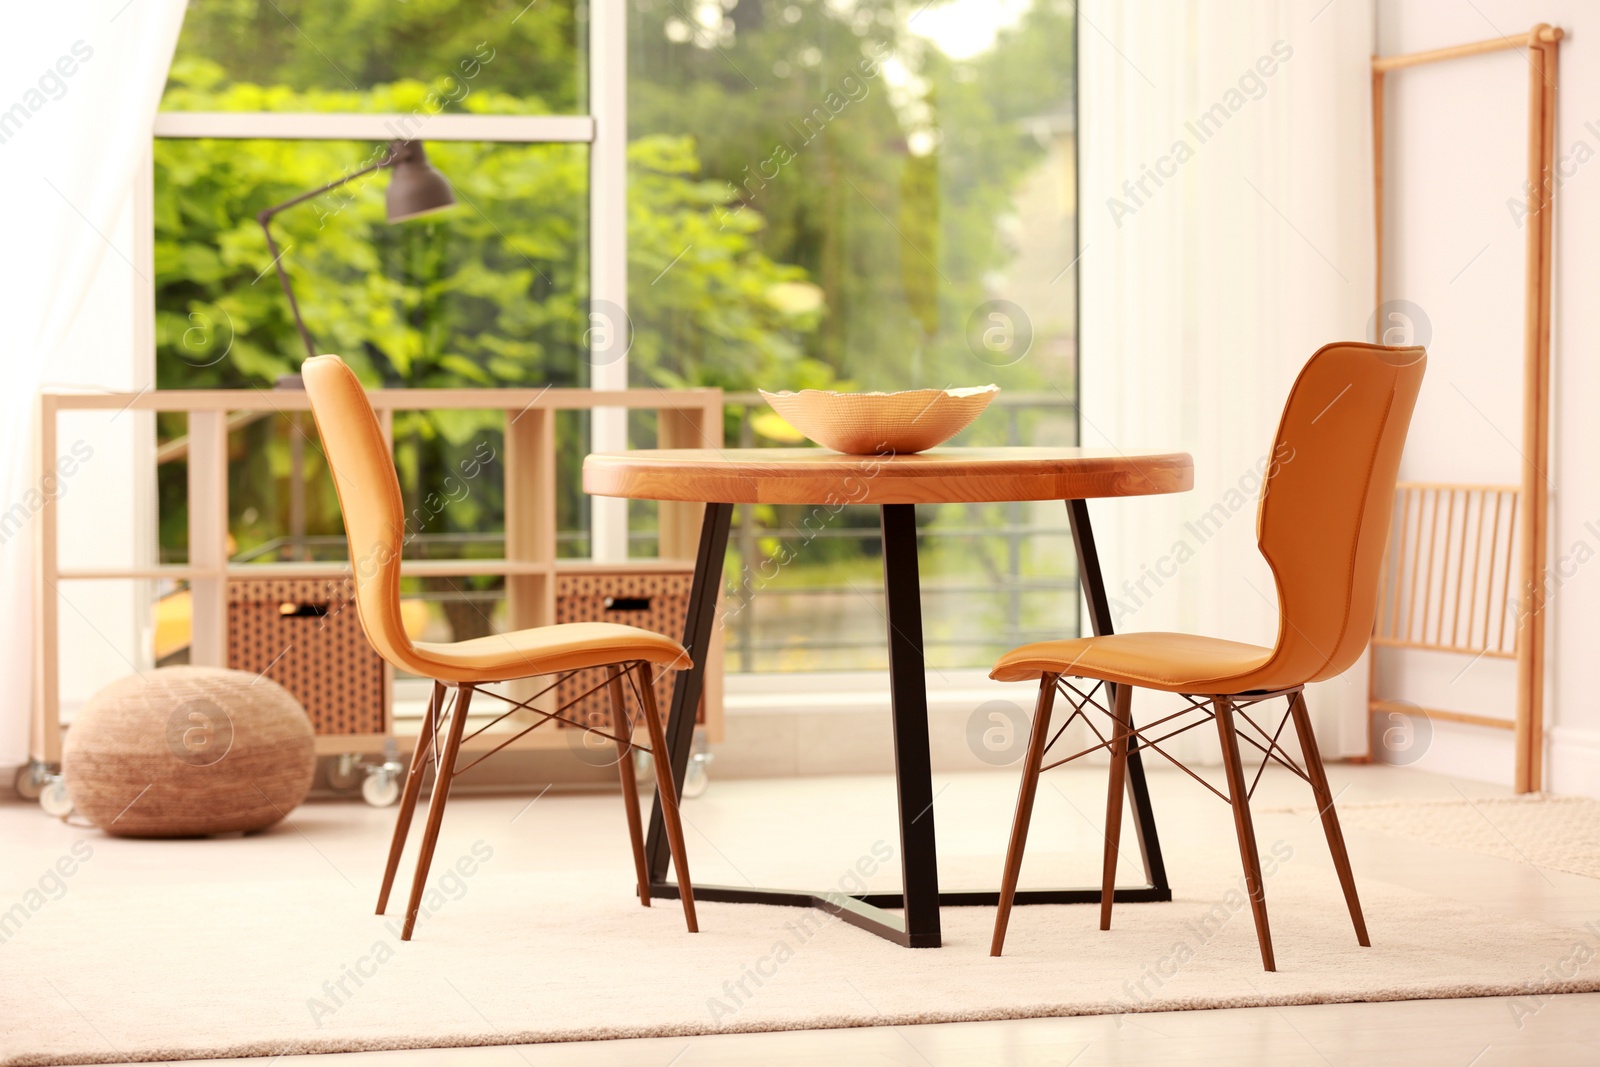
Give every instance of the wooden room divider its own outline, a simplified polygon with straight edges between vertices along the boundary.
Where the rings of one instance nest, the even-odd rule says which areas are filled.
[[[1421,709],[1378,697],[1373,666],[1368,715],[1416,709],[1435,720],[1515,730],[1515,791],[1532,793],[1542,788],[1546,577],[1547,571],[1552,207],[1558,48],[1565,32],[1541,22],[1525,34],[1435,50],[1371,59],[1377,272],[1375,307],[1384,304],[1384,91],[1387,74],[1411,67],[1513,49],[1527,49],[1528,85],[1527,203],[1524,302],[1523,418],[1521,479],[1519,487],[1412,483],[1399,487],[1395,525],[1372,643],[1374,648],[1387,646],[1516,659],[1516,712],[1514,721],[1441,709]],[[1500,596],[1497,626],[1493,621],[1497,588]],[[1440,514],[1445,514],[1443,538],[1438,535]],[[1518,573],[1513,585],[1513,541]]]

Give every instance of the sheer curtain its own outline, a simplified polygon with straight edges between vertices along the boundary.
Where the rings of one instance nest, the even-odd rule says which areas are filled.
[[[1262,0],[1226,6],[1166,0],[1085,0],[1079,7],[1082,326],[1082,430],[1086,446],[1184,448],[1196,458],[1195,489],[1190,493],[1091,506],[1101,537],[1104,567],[1120,630],[1183,630],[1271,645],[1277,624],[1274,584],[1255,546],[1256,501],[1281,406],[1299,366],[1326,341],[1366,338],[1374,285],[1369,62],[1373,38],[1372,0]],[[1328,758],[1365,750],[1366,664],[1307,693],[1321,745]],[[1215,750],[1215,739],[1195,730],[1182,736],[1191,759]],[[1161,701],[1143,697],[1148,719]]]
[[[0,765],[26,760],[33,659],[32,622],[34,572],[32,524],[16,525],[35,510],[39,489],[33,450],[35,398],[41,382],[57,380],[62,348],[100,264],[108,256],[131,257],[132,250],[110,239],[128,203],[137,168],[149,150],[153,120],[184,14],[184,0],[105,0],[101,2],[9,5],[0,42],[0,202],[7,206],[3,277],[5,337],[0,379],[0,511],[9,517],[0,551],[0,677],[7,679],[7,699],[0,715]]]

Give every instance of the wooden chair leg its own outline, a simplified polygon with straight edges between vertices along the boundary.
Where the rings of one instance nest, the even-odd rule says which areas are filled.
[[[446,688],[442,682],[434,681],[429,705],[419,734],[399,805],[396,821],[376,909],[377,914],[384,914],[407,838],[420,791],[431,740],[435,735]]]
[[[673,775],[671,754],[666,742],[664,730],[659,717],[653,686],[653,670],[648,662],[639,662],[638,669],[643,714],[650,736],[658,794],[661,800],[667,837],[674,866],[688,930],[692,933],[698,932],[692,884],[678,807],[678,795]]]
[[[991,947],[991,956],[1001,956],[1017,885],[1044,753],[1049,734],[1057,674],[1046,674],[1042,676],[1029,738],[1029,742],[1006,859]]]
[[[1228,697],[1213,697],[1214,716],[1218,727],[1224,765],[1248,893],[1250,899],[1264,967],[1269,972],[1276,970],[1264,896],[1264,884],[1249,805],[1248,788],[1241,760],[1233,718],[1233,705]]]
[[[608,689],[610,694],[612,731],[618,739],[618,768],[637,879],[637,887],[641,905],[648,908],[651,902],[649,880],[636,776],[633,764],[631,739],[632,723],[627,713],[621,670],[614,666],[608,669]]]
[[[427,819],[404,922],[402,940],[410,941],[415,926],[453,777],[454,767],[468,713],[473,686],[460,683],[449,723],[447,738],[440,753],[434,786],[429,800]]]
[[[1329,786],[1302,692],[1297,692],[1291,699],[1291,709],[1300,743],[1305,768],[1310,779],[1327,841],[1360,946],[1370,947],[1370,941],[1358,897],[1351,866]]]
[[[1134,739],[1131,730],[1131,702],[1132,686],[1118,683],[1113,704],[1115,723],[1110,751],[1112,755],[1108,787],[1100,921],[1100,930],[1109,931],[1113,906],[1129,747]]]

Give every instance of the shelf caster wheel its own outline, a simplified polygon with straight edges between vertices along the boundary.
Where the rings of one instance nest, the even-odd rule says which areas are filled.
[[[683,799],[694,799],[703,795],[709,787],[709,766],[715,756],[708,749],[701,735],[697,734],[681,788]],[[654,782],[654,768],[652,754],[635,749],[636,776],[645,781]]]
[[[326,774],[328,787],[337,792],[349,792],[355,790],[362,782],[364,770],[359,753],[340,754],[335,761],[328,765]]]
[[[694,799],[703,795],[709,787],[709,765],[714,757],[710,751],[696,751],[692,752],[686,772],[682,792],[683,798]]]
[[[14,779],[14,787],[20,798],[31,801],[39,800],[45,788],[50,782],[53,776],[47,765],[36,761],[32,761],[17,769]]]
[[[394,805],[401,795],[400,773],[403,768],[397,762],[370,766],[366,777],[361,784],[361,791],[363,798],[370,806],[382,808]]]
[[[38,797],[41,808],[50,816],[63,819],[72,814],[74,805],[62,778],[58,774],[43,789]]]

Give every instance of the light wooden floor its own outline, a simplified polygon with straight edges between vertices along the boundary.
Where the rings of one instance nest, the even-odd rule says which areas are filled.
[[[422,1065],[562,1067],[566,1065],[839,1064],[974,1065],[1231,1064],[1476,1066],[1600,1064],[1600,994],[1517,1000],[1506,998],[1230,1010],[569,1044],[284,1058],[284,1066],[396,1067]],[[688,842],[701,882],[726,881],[735,869],[759,881],[795,878],[795,852],[815,857],[818,871],[838,868],[828,850],[838,828],[870,821],[892,828],[893,808],[888,779],[863,777],[714,782],[708,794],[685,809],[694,829]],[[1358,879],[1391,882],[1574,928],[1600,916],[1600,882],[1357,831],[1350,841]],[[942,858],[992,858],[997,872],[1016,776],[1003,773],[945,776],[936,781]],[[1503,790],[1396,768],[1340,766],[1329,769],[1341,802],[1410,796],[1449,799],[1502,794]],[[1219,847],[1233,847],[1228,812],[1177,772],[1154,772],[1151,784],[1164,835],[1215,835]],[[617,805],[615,796],[549,796],[537,802],[537,841],[506,853],[509,862],[548,865],[597,847],[585,834],[562,832],[562,811],[578,805]],[[1095,833],[1070,796],[1092,795],[1103,771],[1065,770],[1060,802],[1039,801],[1036,835]],[[461,797],[451,802],[449,820],[502,822],[526,798]],[[350,803],[340,808],[354,839],[386,834],[393,814]],[[1285,774],[1265,780],[1256,807],[1308,803],[1303,784]],[[10,804],[0,808],[0,837],[27,840],[39,812]],[[1062,967],[1071,967],[1072,945],[1061,945]],[[1091,881],[1099,861],[1090,857],[1085,871]]]

